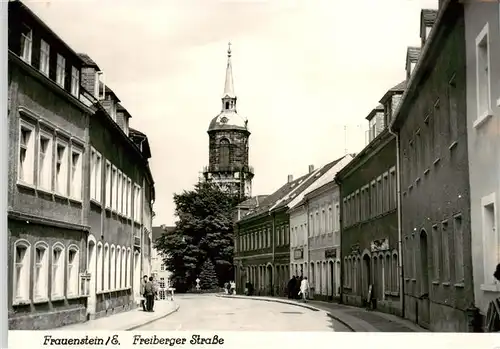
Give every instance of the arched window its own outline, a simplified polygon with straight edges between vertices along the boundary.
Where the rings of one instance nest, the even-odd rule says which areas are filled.
[[[115,246],[111,244],[110,268],[110,288],[111,290],[115,290],[116,288],[116,255]]]
[[[104,281],[103,290],[107,290],[106,291],[110,289],[110,265],[111,265],[109,249],[109,245],[106,243],[104,247],[104,263],[103,261],[104,267]]]
[[[103,283],[103,247],[101,242],[100,241],[97,245],[97,249],[96,270],[96,288],[98,292],[104,290]]]
[[[60,243],[55,243],[52,248],[52,286],[51,284],[52,293],[51,291],[52,298],[59,298],[64,296],[64,246]]]
[[[123,245],[122,250],[122,259],[121,278],[121,288],[123,288],[127,287],[126,281],[127,267],[127,252],[125,247]]]
[[[398,265],[398,257],[396,252],[394,252],[392,256],[392,266],[391,270],[392,282],[392,291],[395,292],[399,292],[399,284]]]
[[[122,247],[118,246],[116,248],[116,270],[115,268],[116,274],[116,283],[115,288],[121,288],[121,277],[122,273],[121,269],[122,265],[121,260],[121,248]]]
[[[30,248],[31,246],[28,241],[24,240],[17,240],[14,245],[14,249],[13,288],[13,292],[14,304],[29,301],[29,294],[30,286],[29,288],[30,272]]]
[[[67,296],[74,296],[78,295],[79,291],[79,250],[76,245],[73,245],[68,248],[67,275]]]
[[[354,294],[357,294],[358,288],[358,283],[357,285],[358,277],[358,267],[356,258],[353,258],[352,263],[353,264],[352,268],[353,272],[352,271],[353,276],[352,281],[352,290]]]
[[[131,250],[129,247],[127,250],[127,260],[126,285],[128,287],[130,287],[131,283]]]
[[[49,247],[47,243],[43,242],[37,242],[35,245],[35,256],[33,286],[34,294],[33,292],[33,297],[35,301],[40,300],[44,300],[48,299],[48,294],[49,264]]]
[[[220,154],[220,158],[219,162],[220,166],[225,167],[229,166],[230,162],[230,145],[229,141],[225,138],[224,138],[220,140],[220,150],[219,148]]]
[[[348,264],[347,257],[344,257],[344,278],[343,282],[344,286],[348,286]]]
[[[392,290],[391,279],[392,265],[390,253],[385,256],[384,270],[385,274],[385,292],[391,292]]]

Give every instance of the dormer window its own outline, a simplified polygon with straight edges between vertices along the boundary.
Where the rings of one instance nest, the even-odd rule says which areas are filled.
[[[65,82],[65,59],[62,55],[58,54],[57,55],[57,60],[56,79],[56,83],[62,87],[64,88]]]
[[[376,117],[373,117],[373,118],[369,120],[369,141],[372,141],[376,136]]]
[[[79,94],[80,80],[80,73],[78,69],[74,67],[72,67],[71,86],[71,92],[74,96],[78,98]]]
[[[50,47],[48,43],[43,40],[41,40],[40,55],[40,66],[39,68],[42,73],[48,77],[49,76],[49,72],[50,52]]]
[[[26,63],[31,64],[32,48],[32,29],[27,26],[23,24],[21,30],[21,57]]]

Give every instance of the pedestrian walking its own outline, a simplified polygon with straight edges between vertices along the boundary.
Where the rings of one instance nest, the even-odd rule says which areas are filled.
[[[225,294],[229,294],[229,282],[225,282],[224,284],[224,288]]]
[[[147,311],[146,296],[145,287],[146,283],[147,285],[148,279],[147,275],[144,275],[141,281],[140,291],[141,299],[141,305],[143,309],[143,311]]]
[[[300,300],[301,299],[300,290],[301,285],[303,278],[302,274],[301,276],[297,278],[297,280],[294,291],[294,299]]]
[[[309,291],[309,283],[307,279],[307,277],[304,277],[301,283],[300,288],[300,293],[304,302],[306,302],[308,297]]]
[[[291,279],[289,281],[287,285],[287,287],[288,299],[292,299],[295,298],[295,294],[297,280],[295,275],[293,275]]]
[[[236,295],[236,285],[234,281],[231,281],[230,284],[230,291],[231,291],[230,293],[234,295]]]
[[[155,291],[153,281],[153,277],[149,277],[149,281],[146,283],[145,287],[146,301],[147,305],[146,306],[148,312],[153,312],[154,304]]]

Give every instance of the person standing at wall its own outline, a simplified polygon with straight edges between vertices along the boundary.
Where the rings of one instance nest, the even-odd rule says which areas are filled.
[[[145,287],[148,281],[148,279],[147,275],[144,275],[141,281],[140,293],[141,297],[141,305],[143,309],[143,311],[147,311],[146,296]]]

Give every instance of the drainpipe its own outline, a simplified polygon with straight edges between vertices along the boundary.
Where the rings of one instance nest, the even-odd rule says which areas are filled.
[[[271,267],[272,273],[272,278],[270,287],[271,289],[271,295],[273,295],[275,280],[276,277],[275,272],[275,242],[276,244],[275,235],[275,217],[274,213],[269,212],[270,217],[272,214],[272,228],[271,232],[272,236],[272,269]]]
[[[401,194],[400,155],[400,141],[399,134],[392,131],[392,122],[388,127],[389,133],[396,137],[396,168],[397,190],[397,206],[398,228],[398,249],[400,277],[400,286],[401,308],[401,315],[404,319],[405,315],[405,308],[404,285],[404,268],[403,261],[402,234],[402,223]]]
[[[343,305],[343,294],[344,276],[345,278],[344,271],[345,270],[344,265],[342,247],[342,243],[343,221],[343,209],[342,190],[341,181],[335,176],[334,181],[337,185],[339,189],[339,240],[340,238],[339,245],[339,257],[341,262],[340,279],[340,283],[339,287],[340,291],[340,296],[339,303]]]

